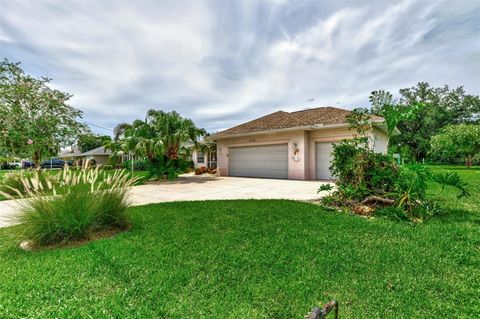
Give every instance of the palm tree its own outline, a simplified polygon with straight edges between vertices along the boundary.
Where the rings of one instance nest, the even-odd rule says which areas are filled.
[[[115,141],[110,144],[116,146],[124,151],[131,151],[140,156],[144,156],[152,163],[159,159],[176,160],[178,159],[184,145],[190,142],[197,144],[198,139],[206,134],[205,130],[196,127],[192,120],[181,117],[176,111],[168,112],[153,109],[148,111],[145,120],[136,120],[131,124],[124,123],[120,124],[114,129]]]

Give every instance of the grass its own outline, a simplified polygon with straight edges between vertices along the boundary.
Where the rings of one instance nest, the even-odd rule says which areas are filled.
[[[301,318],[311,307],[336,297],[340,302],[340,318],[441,318],[447,316],[454,318],[474,318],[480,316],[480,188],[480,170],[458,170],[474,187],[471,199],[459,202],[451,191],[439,195],[450,212],[441,218],[415,226],[379,218],[369,219],[339,213],[327,212],[317,206],[301,202],[271,200],[183,202],[160,204],[129,208],[134,228],[112,238],[96,241],[80,247],[27,253],[18,249],[8,236],[15,228],[0,230],[0,257],[2,270],[0,274],[0,312],[3,318],[91,318]],[[432,195],[439,190],[431,188]]]
[[[139,178],[139,180],[136,185],[140,185],[144,183],[146,181],[148,173],[147,171],[134,171],[132,176],[135,176]],[[0,170],[0,183],[1,183],[3,175],[13,172],[20,172],[19,168],[18,170]],[[57,174],[61,174],[61,170],[45,170],[46,173],[53,175]],[[103,178],[103,173],[112,174],[116,171],[112,169],[113,170],[100,170],[101,173],[99,177]],[[9,199],[7,198],[1,194],[0,195],[0,201],[5,200]]]

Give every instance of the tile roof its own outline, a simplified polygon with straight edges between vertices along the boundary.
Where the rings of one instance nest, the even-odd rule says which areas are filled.
[[[212,138],[218,138],[231,136],[241,134],[291,128],[316,125],[323,125],[342,124],[347,123],[346,117],[352,111],[339,108],[328,106],[330,107],[321,107],[292,112],[278,111],[253,120],[214,134]],[[372,116],[372,120],[383,121],[383,118],[376,116]]]

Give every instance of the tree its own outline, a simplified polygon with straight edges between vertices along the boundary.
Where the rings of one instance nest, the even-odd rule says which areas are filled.
[[[453,124],[458,124],[479,123],[480,119],[480,100],[479,96],[466,94],[462,86],[451,90],[448,86],[437,88],[430,87],[428,83],[424,82],[420,82],[415,87],[400,89],[400,98],[398,102],[399,106],[408,109],[420,102],[422,105],[409,120],[403,120],[398,123],[398,128],[403,133],[392,138],[392,145],[396,145],[402,147],[406,146],[411,149],[411,153],[416,161],[426,157],[430,149],[430,143],[431,137],[440,132],[443,127]]]
[[[81,111],[67,104],[72,95],[53,89],[48,86],[50,79],[43,77],[39,79],[29,76],[19,67],[20,63],[14,63],[4,60],[0,65],[0,147],[8,150],[13,156],[22,157],[30,157],[38,165],[43,156],[56,155],[61,147],[73,145],[76,137],[85,127],[80,121],[82,115]]]
[[[99,147],[102,146],[110,141],[111,141],[111,137],[107,135],[100,135],[89,132],[81,134],[78,136],[77,145],[78,147],[81,152],[85,152]]]
[[[412,119],[418,111],[423,105],[418,102],[414,102],[410,105],[406,106],[400,104],[395,100],[390,92],[381,90],[377,91],[373,91],[369,98],[371,105],[371,110],[372,114],[384,117],[387,130],[387,150],[390,145],[390,139],[393,137],[398,125],[402,122],[406,122]]]
[[[132,124],[124,123],[118,125],[114,130],[115,139],[108,145],[115,153],[126,152],[132,152],[137,155],[146,157],[150,163],[151,168],[163,165],[167,162],[174,166],[178,165],[181,154],[185,153],[187,143],[192,143],[197,144],[198,138],[206,134],[205,130],[196,127],[192,120],[181,117],[176,111],[168,112],[153,109],[148,111],[145,120],[135,120]]]
[[[472,165],[474,157],[480,153],[480,124],[461,124],[457,125],[451,125],[447,126],[438,134],[432,137],[432,153],[436,156],[448,161],[454,162],[461,157],[465,160],[465,164],[469,167]]]

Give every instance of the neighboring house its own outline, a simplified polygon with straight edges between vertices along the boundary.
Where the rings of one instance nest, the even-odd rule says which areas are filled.
[[[106,148],[102,146],[82,153],[78,151],[76,152],[64,152],[59,155],[59,158],[66,160],[71,159],[75,161],[79,165],[86,165],[83,163],[87,163],[87,164],[93,160],[98,165],[105,164],[112,153],[110,149],[106,149]]]
[[[333,147],[332,143],[353,137],[357,131],[350,129],[346,119],[350,111],[333,107],[321,107],[294,112],[279,111],[256,119],[215,134],[210,137],[217,142],[218,173],[223,176],[239,176],[305,180],[332,179],[329,169]],[[372,116],[370,120],[373,128],[368,133],[372,144],[371,146],[376,152],[387,153],[387,140],[386,129],[383,118]]]
[[[72,148],[65,150],[60,153],[58,157],[62,159],[63,160],[75,160],[75,158],[76,156],[81,154],[81,151],[76,147],[72,147]]]
[[[194,148],[192,151],[192,160],[194,164],[194,168],[206,167],[207,168],[216,168],[217,166],[217,160],[216,153],[210,153],[199,150],[198,150]]]

